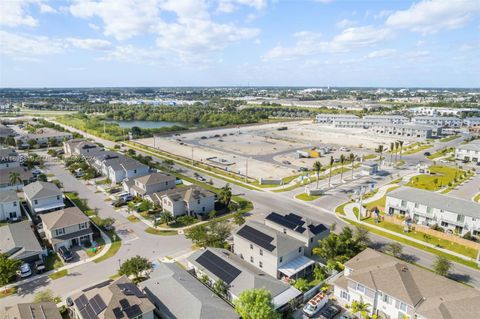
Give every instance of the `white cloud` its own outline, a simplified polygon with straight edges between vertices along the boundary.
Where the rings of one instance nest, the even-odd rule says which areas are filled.
[[[64,52],[66,45],[61,41],[42,36],[40,37],[36,37],[20,34],[16,34],[0,30],[0,54],[12,56],[36,56],[58,54]]]
[[[356,22],[348,19],[342,19],[336,23],[336,26],[340,28],[345,28],[353,26],[357,23]]]
[[[320,41],[320,34],[305,31],[295,34],[296,41],[295,45],[291,47],[277,46],[265,53],[263,57],[264,60],[277,59],[290,59],[317,54],[324,52],[332,53],[345,52],[349,52],[358,48],[369,47],[377,44],[389,38],[391,34],[390,30],[382,28],[376,28],[372,26],[349,27],[329,41]]]
[[[480,12],[480,2],[477,0],[424,0],[412,5],[409,9],[395,12],[389,16],[386,22],[387,26],[406,29],[424,34],[428,34],[435,33],[443,29],[455,29],[463,26],[471,20],[473,16]]]
[[[254,9],[259,10],[265,9],[267,7],[268,1],[266,0],[219,0],[218,3],[217,11],[220,12],[226,13],[230,13],[236,10],[241,5],[254,8]]]
[[[381,19],[386,17],[392,14],[394,12],[390,10],[383,10],[381,11],[377,14],[374,15],[374,19]]]
[[[106,40],[99,39],[83,38],[68,38],[67,41],[73,46],[80,49],[91,50],[106,50],[111,48],[112,46],[111,42],[110,42]]]
[[[406,53],[404,54],[404,58],[405,58],[410,61],[415,61],[419,59],[425,59],[430,57],[431,56],[429,51],[428,50],[424,50],[422,51],[418,51]]]
[[[112,50],[107,53],[104,57],[100,58],[100,60],[113,61],[125,62],[137,64],[158,64],[164,62],[163,52],[153,48],[148,49],[136,47],[131,45],[126,45],[124,46],[118,46]]]
[[[39,6],[41,14],[42,13],[58,13],[58,11],[54,8],[51,6],[44,3],[40,3]]]
[[[100,28],[99,26],[93,23],[88,23],[88,25],[91,29],[95,30],[99,30]]]
[[[393,56],[396,52],[396,50],[394,49],[381,49],[383,50],[378,50],[370,52],[366,57],[369,58],[387,58]]]
[[[28,6],[36,0],[1,0],[0,15],[0,25],[4,25],[10,27],[25,26],[34,27],[38,25],[38,21],[32,16],[28,13]]]
[[[315,0],[313,1],[321,3],[325,4],[328,4],[334,1],[335,0]]]

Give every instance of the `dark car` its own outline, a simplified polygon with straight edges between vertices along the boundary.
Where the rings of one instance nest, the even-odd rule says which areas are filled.
[[[58,251],[60,256],[63,260],[63,261],[67,262],[73,259],[73,255],[72,252],[65,247],[63,246],[61,246]]]
[[[121,197],[123,198],[119,198],[113,201],[112,204],[115,207],[120,207],[126,204],[128,202],[124,199],[126,198]]]
[[[336,315],[340,313],[341,310],[340,307],[332,304],[325,307],[325,308],[321,310],[319,314],[319,318],[324,319],[333,319]]]
[[[425,151],[424,156],[431,156],[431,153],[430,152],[426,152]]]
[[[34,267],[35,271],[37,274],[42,273],[44,272],[46,268],[45,267],[44,261],[43,260],[39,260],[34,263]]]

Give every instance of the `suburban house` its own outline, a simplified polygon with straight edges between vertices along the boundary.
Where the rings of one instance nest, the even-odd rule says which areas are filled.
[[[111,180],[114,185],[121,182],[125,179],[131,179],[149,174],[150,170],[148,166],[143,164],[138,161],[115,152],[107,151],[103,151],[93,154],[89,159],[89,161],[94,168],[101,174]]]
[[[266,216],[264,221],[265,225],[289,236],[298,239],[304,243],[304,254],[311,257],[313,248],[318,246],[318,241],[326,237],[330,234],[329,228],[320,223],[315,224],[304,217],[291,213],[283,215],[275,212],[272,212]]]
[[[280,231],[276,230],[258,222],[249,221],[243,225],[233,234],[234,252],[242,259],[263,271],[274,278],[291,278],[295,279],[299,276],[301,277],[310,272],[313,268],[315,262],[304,255],[305,243]]]
[[[214,210],[215,206],[216,194],[197,186],[188,186],[150,194],[145,197],[148,201],[149,200],[155,204],[160,205],[164,211],[169,211],[174,217],[183,215],[196,216],[206,216],[210,211]]]
[[[0,124],[0,138],[4,138],[4,139],[8,137],[13,137],[17,135],[17,134],[12,128],[7,126],[3,124]]]
[[[208,248],[204,250],[199,250],[195,252],[187,258],[189,269],[193,270],[198,279],[205,275],[209,278],[211,284],[221,279],[228,286],[228,298],[233,301],[240,296],[243,291],[250,289],[256,289],[263,288],[267,290],[271,293],[273,303],[276,309],[281,310],[287,307],[291,300],[298,300],[302,298],[302,294],[300,291],[286,283],[268,275],[228,250],[217,248]]]
[[[73,156],[79,156],[88,157],[103,151],[103,149],[96,144],[83,139],[71,139],[73,140],[63,141],[63,149],[66,157]]]
[[[376,315],[380,318],[389,319],[407,318],[428,319],[476,319],[480,313],[480,292],[472,288],[411,264],[368,248],[345,263],[345,269],[343,273],[334,283],[334,294],[338,302],[342,305],[350,305],[354,300],[369,304],[369,315]]]
[[[471,117],[463,119],[463,125],[466,126],[473,127],[480,126],[480,117]]]
[[[32,214],[43,213],[60,209],[65,206],[63,199],[63,195],[60,189],[53,183],[37,181],[28,185],[24,187],[24,191],[26,202],[29,207]]]
[[[72,134],[68,132],[61,132],[54,129],[45,127],[39,129],[34,133],[29,133],[22,135],[16,136],[15,138],[17,145],[28,146],[28,141],[32,140],[36,141],[36,144],[40,146],[47,146],[50,139],[55,139],[57,143],[61,143],[63,140],[67,139],[67,140],[72,138]]]
[[[0,221],[9,220],[15,220],[21,217],[20,205],[20,201],[17,194],[15,190],[8,189],[4,190],[0,190]]]
[[[30,221],[26,220],[20,222],[8,224],[0,228],[0,253],[5,254],[10,258],[21,260],[25,262],[33,262],[41,259],[44,251],[33,231]]]
[[[73,314],[73,318],[77,319],[112,318],[137,319],[154,319],[154,313],[155,307],[136,285],[131,282],[125,275],[106,285],[98,285],[84,290],[66,299],[67,306]]]
[[[0,170],[0,189],[22,190],[24,186],[34,181],[34,177],[31,170],[20,166],[20,167],[5,168]],[[18,174],[18,180],[12,183],[11,178],[12,174]]]
[[[155,172],[150,174],[134,178],[125,179],[122,183],[124,190],[135,196],[143,197],[150,194],[167,190],[175,188],[176,184],[176,177],[172,175],[159,172]]]
[[[462,236],[469,232],[474,236],[478,236],[480,232],[480,205],[472,201],[458,198],[430,191],[408,187],[401,187],[391,192],[387,193],[385,212],[391,215],[396,214],[409,217],[410,222],[430,226],[436,224],[451,233],[457,233]]]
[[[214,293],[191,274],[175,263],[162,263],[149,275],[149,279],[140,283],[140,288],[154,305],[156,309],[157,317],[167,319],[174,319],[178,318],[187,319],[209,319],[213,318],[232,319],[238,319],[239,315],[235,313],[232,307]]]
[[[53,302],[40,302],[38,303],[20,303],[10,307],[5,307],[5,319],[63,319],[58,309],[56,304]]]
[[[11,148],[4,148],[0,149],[0,170],[2,169],[15,167],[19,167],[20,165],[19,156],[15,149]]]
[[[61,246],[68,248],[77,246],[87,241],[93,242],[93,232],[91,228],[89,217],[84,214],[79,208],[74,207],[67,208],[40,215],[46,239],[50,242],[55,251]]]
[[[466,161],[467,162],[471,162],[479,164],[480,162],[480,143],[479,139],[474,141],[466,144],[460,145],[457,146],[455,150],[455,158],[458,160]]]

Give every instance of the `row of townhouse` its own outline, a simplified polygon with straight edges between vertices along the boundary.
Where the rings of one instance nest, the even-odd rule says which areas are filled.
[[[476,108],[447,108],[427,107],[414,107],[407,110],[414,115],[425,116],[444,116],[448,115],[453,116],[457,116],[461,117],[469,114],[476,113],[480,114],[480,109]]]
[[[429,125],[454,128],[461,127],[463,123],[463,119],[456,117],[433,116],[419,116],[417,117],[413,117],[412,119],[412,123],[415,124],[425,125]]]
[[[466,161],[467,162],[471,162],[479,164],[480,162],[480,140],[475,140],[469,143],[460,145],[456,147],[455,152],[455,158],[458,160]]]
[[[62,143],[62,141],[68,140],[72,139],[72,134],[68,132],[61,132],[51,128],[42,128],[33,133],[29,133],[21,135],[16,136],[15,139],[17,145],[25,147],[29,147],[28,141],[32,140],[36,141],[37,145],[42,146],[46,146],[49,144],[49,140],[55,139],[57,143]]]
[[[387,193],[385,212],[391,215],[396,214],[409,217],[411,222],[428,226],[436,224],[440,226],[450,233],[457,233],[462,236],[469,232],[474,236],[479,237],[480,231],[480,205],[475,202],[420,189],[408,187],[402,187],[391,192]]]
[[[283,215],[273,212],[265,218],[264,223],[249,221],[238,229],[233,236],[233,253],[223,249],[214,249],[210,248],[196,252],[187,258],[189,267],[198,277],[207,276],[212,286],[216,281],[221,280],[227,284],[229,300],[235,300],[244,290],[263,287],[271,292],[274,304],[277,309],[282,309],[290,301],[300,298],[301,292],[287,284],[288,280],[305,276],[312,271],[315,263],[310,257],[314,246],[318,246],[318,241],[329,234],[329,229],[322,224],[314,224],[302,217],[292,213]]]
[[[394,136],[398,137],[427,139],[442,135],[442,128],[438,127],[423,125],[397,124],[389,123],[381,123],[370,127],[370,131],[377,135]]]
[[[419,267],[368,248],[344,264],[345,269],[339,278],[333,282],[335,299],[343,306],[351,305],[354,301],[368,304],[368,315],[384,319],[403,319],[407,318],[426,319],[476,319],[480,313],[480,292],[477,290]]]

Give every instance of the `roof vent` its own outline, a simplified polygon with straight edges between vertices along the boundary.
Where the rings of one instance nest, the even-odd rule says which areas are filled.
[[[403,265],[401,269],[402,272],[407,272],[408,271],[408,267],[405,265]]]

